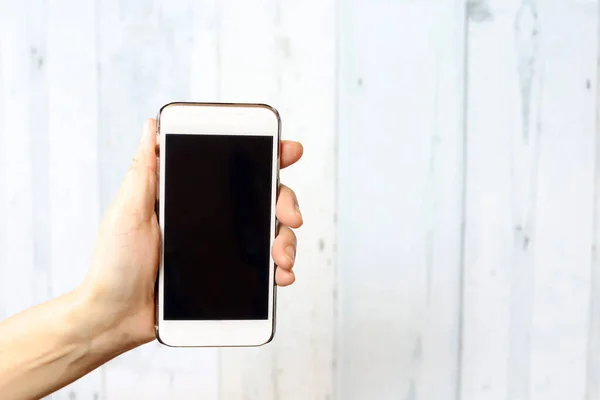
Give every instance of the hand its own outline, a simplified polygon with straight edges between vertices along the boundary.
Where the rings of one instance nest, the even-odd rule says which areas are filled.
[[[102,321],[102,326],[95,329],[110,330],[117,333],[124,345],[131,348],[154,339],[155,312],[154,289],[158,268],[161,242],[158,221],[154,210],[157,184],[156,133],[156,124],[154,120],[148,120],[145,125],[142,140],[128,172],[116,197],[102,221],[93,256],[91,268],[84,282],[78,290],[89,302],[95,320]],[[281,185],[276,211],[276,215],[280,223],[280,229],[272,249],[272,256],[277,266],[275,280],[279,286],[291,285],[295,279],[293,270],[296,248],[296,237],[291,228],[299,228],[303,222],[294,192],[286,186]],[[293,164],[301,158],[304,149],[300,143],[283,141],[281,146],[281,169]]]

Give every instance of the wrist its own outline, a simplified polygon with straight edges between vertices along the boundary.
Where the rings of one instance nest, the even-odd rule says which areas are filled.
[[[83,286],[66,295],[69,299],[70,309],[67,325],[71,334],[75,336],[75,340],[83,343],[87,353],[101,359],[103,363],[139,345],[135,338],[128,335],[127,331],[123,330],[115,317],[92,295]]]

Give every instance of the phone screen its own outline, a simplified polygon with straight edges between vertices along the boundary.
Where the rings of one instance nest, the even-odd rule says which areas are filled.
[[[165,156],[164,173],[165,185],[164,204],[164,320],[268,320],[270,269],[270,235],[273,228],[271,218],[273,151],[273,136],[166,134],[165,147],[161,152]]]

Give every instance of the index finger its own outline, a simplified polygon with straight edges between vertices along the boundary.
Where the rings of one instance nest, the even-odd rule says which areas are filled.
[[[287,140],[283,140],[281,143],[280,164],[280,168],[285,168],[295,163],[302,157],[303,153],[303,147],[301,143]]]

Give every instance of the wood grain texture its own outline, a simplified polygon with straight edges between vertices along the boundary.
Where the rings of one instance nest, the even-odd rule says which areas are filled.
[[[592,270],[590,313],[590,325],[588,342],[587,385],[587,393],[586,400],[600,400],[600,286],[600,232],[599,228],[600,216],[600,141],[598,138],[598,132],[600,128],[600,109],[599,104],[596,104],[596,138],[595,153],[596,157],[595,164],[595,178],[594,205],[595,209],[593,223]],[[600,96],[600,63],[598,61],[596,75],[596,84],[595,86],[597,103]],[[598,60],[600,60],[600,29],[596,48]],[[590,81],[590,90],[594,89],[591,79]],[[599,9],[596,14],[600,13]],[[600,23],[596,20],[596,24]]]
[[[100,219],[97,146],[98,123],[97,112],[97,61],[95,47],[95,6],[93,1],[68,0],[60,3],[48,2],[47,19],[47,55],[45,59],[47,78],[48,120],[49,182],[49,195],[52,297],[73,290],[83,279],[88,269],[93,245]],[[52,399],[97,398],[102,396],[102,378],[100,369],[83,378],[67,388],[53,395]]]
[[[41,279],[37,279],[34,251],[33,194],[32,132],[30,123],[32,106],[31,101],[36,92],[29,90],[28,81],[35,73],[27,40],[32,34],[28,28],[27,22],[31,9],[25,7],[13,9],[8,2],[1,2],[0,9],[8,20],[5,24],[0,25],[0,57],[2,64],[0,71],[0,162],[2,166],[0,173],[0,219],[1,265],[3,266],[0,281],[2,307],[0,309],[3,316],[9,316],[26,307],[33,305],[43,294],[37,295],[38,290],[44,290],[47,286],[43,280],[49,269],[40,266]]]
[[[600,267],[598,260],[600,171],[600,142],[597,138],[598,0],[434,0],[426,1],[308,0],[62,0],[0,1],[0,318],[74,288],[85,275],[99,220],[115,194],[139,140],[144,119],[154,116],[160,104],[175,100],[267,102],[280,109],[284,138],[302,140],[307,150],[302,164],[282,172],[282,181],[296,190],[307,223],[298,233],[297,284],[278,291],[278,329],[274,342],[263,348],[216,350],[167,349],[155,342],[120,357],[54,395],[51,399],[277,399],[536,400],[547,399],[600,400]]]
[[[339,210],[339,301],[337,399],[457,399],[459,362],[460,242],[462,209],[464,5],[462,1],[405,2],[348,0],[339,3],[340,26],[339,129]]]
[[[532,341],[531,399],[585,398],[586,393],[586,369],[587,363],[590,308],[590,293],[592,234],[594,181],[597,100],[593,88],[596,84],[598,4],[594,0],[571,5],[560,1],[552,1],[539,7],[540,29],[549,32],[540,46],[540,54],[546,54],[543,74],[544,90],[541,105],[541,126],[537,228],[538,244],[543,251],[535,253],[536,264],[535,293]],[[560,25],[566,32],[559,32],[553,28]]]
[[[586,394],[586,363],[589,317],[593,201],[596,94],[590,89],[596,80],[597,4],[591,1],[578,3],[521,1],[492,1],[470,3],[468,32],[467,155],[464,320],[462,385],[464,399],[584,399]]]

